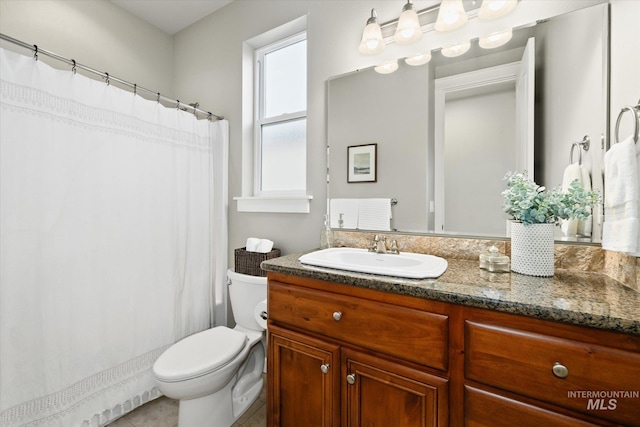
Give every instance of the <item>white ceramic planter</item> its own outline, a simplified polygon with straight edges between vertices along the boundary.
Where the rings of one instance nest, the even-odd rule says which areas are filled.
[[[511,227],[511,270],[517,273],[534,276],[545,277],[549,277],[554,275],[554,224],[535,224],[525,225],[519,222],[512,222]]]

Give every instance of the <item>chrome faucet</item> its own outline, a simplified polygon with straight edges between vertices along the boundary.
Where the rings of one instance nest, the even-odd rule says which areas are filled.
[[[385,236],[383,236],[376,234],[372,239],[371,244],[369,248],[369,252],[384,253],[386,253],[386,240]]]
[[[385,254],[385,253],[392,254],[399,254],[399,250],[397,245],[397,241],[395,239],[391,241],[391,247],[389,250],[387,247],[386,236],[376,234],[372,239],[371,244],[368,250],[370,252]]]

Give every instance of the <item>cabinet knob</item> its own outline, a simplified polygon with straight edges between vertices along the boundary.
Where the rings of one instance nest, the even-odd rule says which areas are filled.
[[[557,361],[553,366],[552,371],[555,376],[559,378],[566,378],[569,374],[568,368]]]
[[[329,364],[322,364],[320,368],[320,369],[323,374],[327,374],[329,370],[330,366]]]
[[[336,321],[340,321],[342,317],[342,313],[339,311],[337,311],[333,313],[333,319]]]
[[[349,384],[352,385],[354,384],[356,380],[355,378],[355,374],[350,374],[346,377],[348,385]]]

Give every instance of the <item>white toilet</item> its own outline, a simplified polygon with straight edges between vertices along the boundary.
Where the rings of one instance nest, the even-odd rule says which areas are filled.
[[[263,371],[265,359],[265,350],[263,342],[265,322],[261,320],[259,325],[256,310],[257,306],[266,299],[267,285],[266,277],[250,276],[228,270],[229,293],[232,309],[237,325],[232,329],[222,326],[203,331],[190,336],[174,344],[159,357],[153,367],[157,385],[161,392],[168,397],[179,400],[179,427],[228,427],[240,417],[258,397],[263,387]]]

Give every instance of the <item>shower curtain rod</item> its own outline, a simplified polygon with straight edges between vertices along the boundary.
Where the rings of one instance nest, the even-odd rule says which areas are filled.
[[[190,111],[195,115],[198,113],[206,115],[209,120],[217,119],[222,121],[223,117],[211,113],[198,108],[198,103],[190,104],[183,103],[178,100],[172,99],[160,94],[160,92],[155,92],[124,80],[112,76],[108,73],[99,71],[81,64],[72,59],[68,59],[49,51],[40,48],[36,45],[31,45],[1,33],[0,34],[0,39],[13,43],[34,52],[34,57],[37,61],[38,54],[43,54],[72,66],[72,71],[75,72],[78,68],[100,76],[105,79],[107,84],[113,81],[125,85],[132,89],[135,95],[140,91],[154,95],[157,101],[163,100],[170,104],[176,104],[176,107],[185,111]]]

